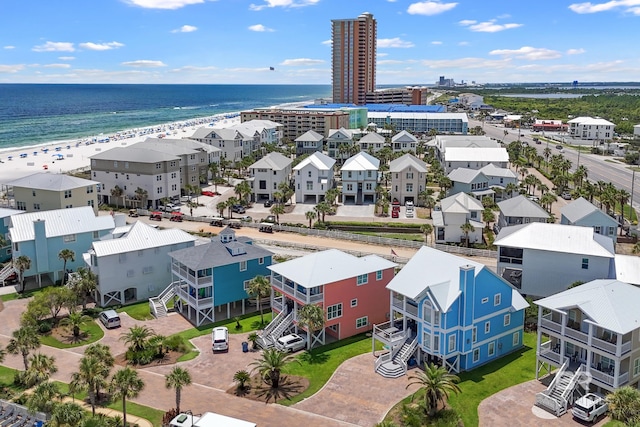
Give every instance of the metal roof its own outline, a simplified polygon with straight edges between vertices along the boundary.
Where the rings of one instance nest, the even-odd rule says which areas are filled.
[[[259,169],[280,170],[284,169],[292,163],[292,159],[289,158],[277,152],[271,152],[259,160],[252,164],[249,168],[252,169]]]
[[[486,176],[479,170],[466,168],[457,168],[448,173],[448,178],[452,181],[464,183],[469,183],[473,181],[478,175],[482,174],[486,180]]]
[[[640,286],[640,257],[633,255],[629,255],[615,254],[615,264],[616,278],[621,281],[627,283]]]
[[[447,162],[463,161],[476,162],[508,162],[509,160],[508,154],[505,148],[501,147],[447,147],[444,156],[444,161]]]
[[[135,147],[136,144],[128,147],[116,147],[93,155],[88,158],[93,159],[115,161],[146,163],[154,163],[166,161],[181,160],[178,156],[154,150],[146,149],[142,147]]]
[[[510,169],[506,168],[501,168],[491,163],[479,169],[483,173],[488,177],[501,177],[506,178],[517,179],[517,174]]]
[[[615,254],[614,245],[612,238],[595,233],[593,228],[558,224],[542,223],[534,223],[503,227],[495,240],[494,245],[547,251],[563,253],[579,254],[609,258],[613,258]]]
[[[195,242],[196,238],[189,234],[179,229],[170,228],[161,230],[150,226],[140,221],[136,221],[128,232],[121,237],[93,242],[93,250],[98,257],[130,252],[152,248],[167,246],[174,244],[190,242]]]
[[[25,211],[15,209],[1,208],[0,209],[0,218],[4,218],[19,214],[25,213]]]
[[[305,158],[297,165],[292,170],[300,170],[309,164],[312,164],[316,169],[321,170],[331,170],[336,162],[336,160],[320,152],[315,152],[309,156]]]
[[[404,170],[409,167],[412,167],[418,172],[426,173],[428,171],[426,163],[409,153],[408,153],[390,162],[389,169],[390,172],[399,172]]]
[[[245,252],[237,255],[232,255],[227,244],[221,242],[218,238],[214,237],[212,241],[206,244],[196,246],[175,251],[169,253],[169,256],[195,271],[210,268],[234,264],[244,261],[271,256],[272,252],[261,247],[253,244],[251,239],[244,237],[239,237],[235,240],[230,242],[232,247],[236,246],[240,244],[244,245]]]
[[[309,130],[294,140],[297,142],[300,141],[311,141],[316,142],[324,140],[324,136],[312,130]]]
[[[113,217],[110,215],[95,216],[93,208],[89,206],[83,206],[83,207],[24,213],[20,215],[15,215],[11,217],[12,226],[9,229],[12,242],[21,242],[35,240],[34,222],[41,221],[45,221],[45,234],[46,238],[84,233],[95,231],[112,230],[115,226]]]
[[[45,172],[39,172],[5,183],[5,184],[9,186],[43,190],[60,191],[70,190],[78,188],[82,188],[94,185],[99,184],[97,181],[93,181],[64,174],[51,173]]]
[[[378,133],[374,132],[370,132],[361,137],[358,142],[361,143],[384,143],[386,138],[382,135]]]
[[[563,216],[572,223],[575,223],[588,216],[594,214],[603,218],[610,222],[614,226],[618,227],[618,222],[592,204],[587,200],[582,197],[580,197],[562,208],[560,211],[562,216]]]
[[[640,301],[640,288],[627,283],[612,279],[599,279],[575,287],[551,296],[535,301],[537,305],[551,310],[564,311],[575,308],[579,309],[586,315],[588,319],[599,326],[616,333],[625,334],[640,328],[640,310],[638,310],[638,301]]]
[[[334,137],[337,135],[341,135],[346,139],[352,139],[355,132],[359,133],[361,131],[358,129],[349,129],[341,128],[339,129],[330,129],[328,133],[328,139],[330,139]],[[340,136],[336,136],[339,138],[340,138]]]
[[[525,195],[518,195],[518,196],[498,202],[498,207],[505,217],[523,217],[546,218],[550,217],[549,213],[546,211],[536,203],[530,200]]]
[[[402,131],[392,137],[391,141],[394,142],[410,142],[417,143],[417,138],[406,130],[402,130]]]
[[[345,171],[366,171],[370,170],[377,171],[380,164],[380,160],[376,158],[365,152],[360,152],[346,160],[344,164],[341,169]]]
[[[442,212],[447,213],[468,213],[473,210],[478,210],[482,211],[484,208],[481,202],[465,193],[458,193],[454,195],[441,200],[440,204],[442,208]]]
[[[334,249],[318,252],[267,267],[272,271],[285,277],[306,288],[311,288],[370,273],[394,267],[398,265],[376,255],[359,257]]]

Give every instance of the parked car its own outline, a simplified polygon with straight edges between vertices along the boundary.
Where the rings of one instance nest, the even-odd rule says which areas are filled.
[[[212,332],[212,352],[221,351],[228,351],[229,347],[228,332],[228,328],[224,327],[215,327]]]
[[[229,219],[228,222],[228,227],[235,229],[240,229],[242,226],[241,221],[238,219]]]
[[[129,212],[129,217],[138,217],[138,214],[137,209],[130,209]]]
[[[151,219],[149,220],[161,221],[162,219],[162,213],[158,211],[155,211],[151,213],[149,218]]]
[[[593,393],[587,393],[587,394],[578,399],[574,404],[572,409],[572,413],[574,417],[584,421],[595,422],[598,417],[605,414],[608,410],[608,404],[603,396]]]
[[[261,222],[264,223],[276,223],[276,217],[273,215],[268,215],[267,217],[262,219]]]
[[[204,196],[213,197],[217,195],[215,192],[206,190],[204,191],[203,191],[200,193]]]
[[[556,145],[556,149],[561,150],[563,149],[563,146],[561,145]]]
[[[571,194],[567,192],[563,192],[561,195],[562,199],[566,200],[570,200],[572,199]]]
[[[276,346],[279,350],[284,351],[291,353],[306,348],[306,339],[303,337],[296,334],[291,334],[282,337],[277,340]]]
[[[174,212],[171,214],[170,221],[178,222],[182,222],[183,220],[182,213],[180,212]]]
[[[245,213],[245,209],[242,205],[238,204],[232,206],[232,212],[241,214],[244,213]]]
[[[180,211],[180,207],[172,203],[169,203],[165,206],[159,206],[159,209],[164,211],[165,212],[178,212]]]
[[[273,205],[273,201],[272,200],[268,200],[264,202],[264,207],[271,207]]]
[[[210,226],[222,227],[225,219],[222,217],[213,217],[211,221],[210,222]]]
[[[247,215],[243,216],[239,219],[243,222],[252,222],[252,220],[253,220],[251,216]]]

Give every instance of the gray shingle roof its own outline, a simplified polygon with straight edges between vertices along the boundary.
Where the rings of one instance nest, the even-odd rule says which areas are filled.
[[[294,140],[297,142],[308,141],[318,142],[323,140],[324,136],[312,130],[309,130]]]
[[[359,143],[384,143],[385,141],[385,137],[380,134],[373,132],[371,132],[366,134],[360,138]]]
[[[90,156],[90,159],[131,162],[144,163],[152,163],[176,160],[181,160],[178,156],[171,154],[164,153],[159,151],[132,146],[126,147],[116,147],[106,151]]]
[[[480,174],[485,175],[479,170],[472,169],[466,168],[457,168],[449,173],[448,177],[451,181],[465,183],[470,183]]]
[[[169,253],[169,256],[195,271],[208,268],[212,268],[239,263],[240,262],[264,257],[271,256],[272,252],[261,247],[250,243],[251,239],[244,237],[238,237],[236,241],[225,244],[218,240],[214,240],[209,243],[179,250]],[[233,247],[242,244],[245,250],[245,253],[233,256],[229,251],[229,244]]]
[[[406,130],[404,130],[392,137],[392,142],[410,142],[417,143],[417,138]]]
[[[84,179],[64,174],[41,172],[37,173],[20,178],[4,184],[11,186],[43,190],[62,191],[76,189],[98,184],[98,182]]]

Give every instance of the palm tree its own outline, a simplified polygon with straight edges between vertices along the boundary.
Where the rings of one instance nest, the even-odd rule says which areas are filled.
[[[31,351],[39,348],[41,344],[36,331],[34,327],[30,326],[22,326],[20,329],[13,331],[12,336],[6,348],[7,352],[13,354],[21,354],[25,368],[25,372],[29,367],[29,362],[28,357]]]
[[[309,228],[312,228],[312,221],[316,219],[317,218],[317,214],[315,211],[311,210],[309,212],[308,210],[305,214],[306,219],[308,219],[309,223]]]
[[[320,201],[314,208],[315,210],[318,214],[321,219],[322,222],[326,221],[325,220],[325,215],[331,211],[332,207],[325,201]]]
[[[490,231],[490,222],[496,221],[495,220],[495,215],[494,213],[491,209],[487,208],[483,210],[482,214],[482,218],[483,220],[486,224],[486,229]]]
[[[21,286],[21,292],[25,291],[24,290],[24,271],[31,269],[31,259],[25,255],[20,255],[14,262],[14,267],[19,270],[19,275]]]
[[[117,204],[117,199],[120,197],[124,197],[124,191],[117,185],[112,189],[111,189],[110,193],[112,197],[116,198],[116,208],[120,207],[119,206],[118,202]]]
[[[63,402],[55,406],[51,415],[51,419],[46,424],[54,427],[63,426],[75,427],[80,425],[85,413],[83,408],[79,404],[72,402]]]
[[[429,218],[432,218],[432,210],[436,205],[436,201],[432,196],[426,195],[428,196],[424,197],[424,201],[423,203],[425,207],[429,209]]]
[[[516,184],[512,182],[509,182],[505,187],[505,193],[506,191],[509,195],[509,197],[511,197],[513,196],[513,192],[517,191],[517,189],[518,189]]]
[[[227,207],[227,204],[224,202],[220,202],[216,204],[216,209],[221,217],[224,215],[224,211]]]
[[[138,186],[134,192],[136,197],[136,199],[140,201],[142,207],[146,207],[146,203],[145,202],[148,196],[148,191]]]
[[[606,398],[612,418],[622,422],[626,425],[636,425],[636,423],[640,422],[640,390],[628,386],[627,386],[616,389],[613,393],[608,394]]]
[[[465,236],[465,246],[468,247],[469,239],[469,233],[475,232],[475,227],[468,221],[465,222],[465,223],[460,226],[460,228],[464,234]]]
[[[623,189],[619,189],[617,193],[618,201],[620,203],[621,215],[621,221],[620,234],[621,236],[623,231],[624,225],[624,214],[625,206],[629,200],[630,198],[630,193]]]
[[[138,372],[128,366],[117,371],[112,378],[110,385],[110,389],[112,394],[115,399],[122,398],[123,418],[123,427],[127,427],[126,416],[126,399],[137,397],[140,392],[144,387],[144,381],[138,376]]]
[[[305,305],[297,311],[298,326],[307,329],[308,333],[307,345],[307,349],[310,350],[312,346],[312,341],[315,331],[321,330],[324,326],[325,322],[324,310],[318,305],[312,304]]]
[[[239,204],[239,200],[238,199],[234,197],[230,197],[226,202],[226,206],[228,210],[228,216],[229,218],[233,218],[233,206]]]
[[[263,351],[261,358],[251,363],[249,366],[255,366],[251,372],[258,371],[262,378],[269,384],[272,389],[277,389],[280,385],[281,372],[287,362],[293,359],[285,353],[275,348],[268,348]]]
[[[75,253],[73,250],[69,249],[63,249],[59,252],[58,257],[59,259],[63,260],[63,276],[62,283],[64,286],[67,271],[66,267],[68,261],[74,262],[75,260]]]
[[[97,289],[97,277],[90,268],[84,267],[78,267],[71,283],[71,287],[74,291],[82,303],[83,310],[85,310],[88,301],[88,297],[92,295]]]
[[[165,387],[168,389],[175,388],[176,396],[176,411],[179,415],[180,411],[181,392],[183,387],[190,385],[192,381],[190,376],[189,371],[177,366],[172,369],[170,373],[165,376]]]
[[[57,368],[55,364],[55,357],[46,355],[41,353],[37,353],[30,357],[30,365],[24,374],[24,383],[29,387],[47,381],[53,373],[57,372]]]
[[[457,384],[459,381],[459,377],[448,373],[445,367],[439,367],[434,364],[429,364],[425,363],[425,367],[424,372],[418,371],[408,378],[410,382],[406,388],[417,383],[424,392],[425,398],[425,409],[429,417],[433,416],[437,411],[438,403],[442,401],[443,405],[451,393],[459,394],[461,390]]]
[[[234,187],[234,192],[238,195],[238,199],[241,201],[245,201],[246,197],[250,194],[251,194],[251,189],[250,185],[247,181],[243,181],[239,183]]]
[[[430,224],[422,224],[420,228],[421,232],[425,235],[425,244],[427,244],[430,236],[433,231],[433,226]]]
[[[218,177],[219,169],[220,169],[218,164],[216,163],[210,163],[208,168],[212,175],[212,179],[215,187],[214,186],[214,190],[217,194]]]
[[[89,398],[92,409],[92,414],[95,415],[95,411],[96,401],[98,397],[96,390],[99,390],[99,387],[105,385],[109,373],[110,367],[106,365],[97,357],[93,355],[86,355],[81,358],[78,372],[72,373],[72,382],[77,390],[86,390]]]
[[[234,374],[233,379],[234,382],[237,383],[237,390],[241,392],[245,390],[247,386],[246,384],[250,381],[250,374],[245,370],[239,370]]]
[[[103,386],[106,386],[106,380],[111,369],[114,366],[115,360],[108,345],[96,343],[89,346],[84,353],[85,357],[90,356],[97,358],[103,366],[103,380],[94,382],[96,399],[99,399],[100,395],[100,391]]]
[[[329,205],[330,206],[334,206],[337,198],[338,197],[340,193],[338,189],[336,188],[331,188],[325,192],[325,200]]]
[[[129,346],[129,350],[136,352],[143,350],[147,347],[148,341],[155,333],[152,329],[144,325],[137,325],[130,328],[129,331],[121,334],[120,339],[124,342]]]
[[[261,320],[261,324],[264,325],[263,311],[262,304],[262,298],[270,296],[271,290],[270,280],[266,276],[258,275],[249,281],[248,285],[246,290],[248,294],[256,298],[256,302],[260,310]]]
[[[60,320],[59,324],[62,326],[71,326],[74,340],[76,342],[80,341],[80,327],[85,323],[93,321],[92,317],[85,315],[80,312],[71,312],[67,317]]]
[[[34,412],[40,412],[51,413],[54,408],[55,400],[60,397],[60,392],[56,383],[47,381],[37,385],[29,395],[27,399],[26,405],[28,409]]]
[[[285,213],[285,210],[283,205],[279,203],[273,205],[270,209],[270,213],[274,215],[276,218],[276,222],[279,223],[279,216]]]

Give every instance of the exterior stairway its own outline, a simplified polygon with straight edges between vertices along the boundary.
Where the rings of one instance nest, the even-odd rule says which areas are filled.
[[[578,382],[585,370],[585,366],[581,365],[575,372],[568,371],[567,369],[569,362],[568,359],[562,366],[547,389],[541,392],[536,395],[536,405],[550,412],[558,417],[566,413],[569,405],[573,403],[573,399],[574,391]]]
[[[274,347],[277,339],[281,337],[286,330],[290,328],[293,323],[294,310],[287,314],[284,310],[279,313],[259,335],[257,343],[263,349]]]
[[[168,309],[166,304],[176,295],[175,287],[179,282],[173,282],[164,290],[157,296],[149,299],[150,312],[157,318],[166,317]]]
[[[3,287],[5,285],[5,281],[13,274],[18,272],[17,271],[14,267],[12,262],[9,262],[5,267],[0,270],[0,283]]]
[[[409,336],[402,345],[382,355],[376,360],[375,367],[375,371],[384,377],[389,378],[397,378],[405,375],[408,369],[407,364],[408,360],[414,353],[418,344],[417,337],[413,338],[413,339]]]

